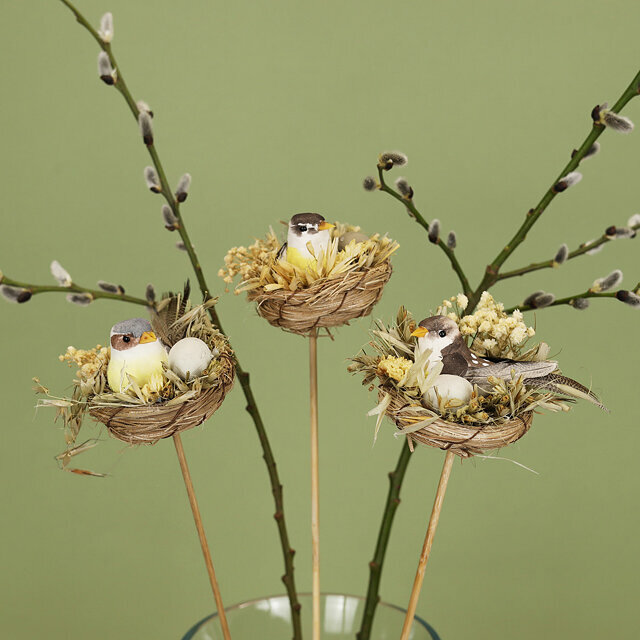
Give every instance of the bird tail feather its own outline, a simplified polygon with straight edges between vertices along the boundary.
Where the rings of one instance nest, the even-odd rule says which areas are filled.
[[[586,400],[591,402],[609,414],[609,409],[604,405],[592,391],[577,381],[562,375],[553,373],[546,376],[528,381],[529,382],[535,382],[535,386],[559,393],[565,395]]]

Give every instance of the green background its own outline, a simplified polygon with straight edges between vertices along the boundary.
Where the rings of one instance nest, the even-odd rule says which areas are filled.
[[[244,244],[295,212],[309,210],[391,235],[400,241],[392,279],[374,315],[389,319],[401,303],[422,317],[460,288],[444,257],[389,196],[363,192],[361,178],[374,172],[377,153],[398,147],[411,158],[406,174],[424,215],[459,233],[459,255],[474,284],[584,138],[590,127],[589,111],[598,102],[614,102],[638,70],[640,5],[628,1],[446,2],[249,2],[77,0],[94,25],[106,9],[115,13],[115,52],[134,96],[154,108],[157,146],[172,184],[187,170],[194,179],[183,213],[212,288],[221,294],[219,311],[243,365],[249,369],[285,486],[285,501],[300,590],[310,590],[307,371],[306,342],[268,326],[241,296],[224,295],[216,273],[229,246]],[[474,459],[455,466],[418,610],[445,639],[637,637],[638,508],[637,417],[638,312],[613,300],[601,300],[584,313],[563,306],[527,315],[569,374],[592,385],[612,410],[610,416],[583,402],[568,415],[542,415],[525,438],[499,454],[537,470],[536,476],[507,461]],[[0,304],[2,429],[1,461],[0,636],[4,638],[176,638],[214,607],[173,446],[169,441],[134,450],[109,437],[80,464],[110,473],[107,479],[82,478],[58,471],[53,456],[65,447],[51,410],[36,410],[30,379],[36,374],[58,394],[67,390],[72,373],[56,360],[69,344],[88,347],[105,340],[112,323],[138,314],[140,309],[100,300],[86,309],[70,305],[59,295],[46,293],[24,306]],[[86,287],[101,279],[122,283],[132,295],[142,295],[148,281],[161,290],[178,288],[190,274],[188,260],[161,225],[160,199],[146,190],[141,172],[149,160],[122,97],[96,79],[96,45],[59,2],[5,2],[0,23],[1,232],[0,267],[9,277],[35,283],[52,282],[47,265],[56,258]],[[320,348],[322,589],[363,594],[390,471],[401,447],[388,421],[372,449],[373,419],[364,417],[376,399],[345,373],[346,360],[367,341],[368,318],[341,330]],[[282,564],[267,474],[239,386],[212,420],[183,437],[226,603],[282,592]],[[563,241],[573,248],[638,211],[640,138],[604,132],[601,155],[583,164],[584,180],[554,202],[507,267],[550,258]],[[423,448],[409,468],[382,584],[383,600],[406,604],[443,457],[441,451]],[[537,288],[572,295],[615,268],[624,269],[628,288],[640,278],[637,240],[609,244],[600,254],[496,286],[495,296],[513,305]],[[632,102],[624,113],[640,122],[640,103]]]

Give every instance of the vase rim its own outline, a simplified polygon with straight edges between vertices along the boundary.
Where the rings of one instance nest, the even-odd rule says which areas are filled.
[[[242,609],[262,601],[278,598],[283,598],[288,599],[288,595],[283,593],[254,598],[234,604],[224,608],[225,612]],[[206,616],[193,625],[184,636],[181,640],[190,640],[203,623],[207,621],[218,617],[218,611]],[[441,640],[434,628],[425,620],[416,614],[413,619],[431,634],[433,640]],[[362,601],[366,600],[364,596],[345,593],[331,592],[321,592],[320,597],[335,596],[341,596],[356,599]],[[391,609],[406,613],[406,609],[402,607],[380,600],[378,604]],[[312,597],[312,592],[301,592],[296,595],[306,597]]]

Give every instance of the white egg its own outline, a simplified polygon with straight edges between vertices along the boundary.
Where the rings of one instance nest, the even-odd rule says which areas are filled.
[[[438,400],[436,394],[436,389],[438,394],[445,402],[453,400],[457,400],[464,404],[468,402],[471,397],[473,390],[473,386],[465,379],[459,376],[445,374],[441,374],[437,379],[434,386],[428,389],[423,396],[423,400],[427,406],[434,408],[438,408]]]
[[[212,353],[206,343],[198,338],[192,337],[187,337],[179,341],[170,349],[169,356],[169,366],[179,377],[185,380],[188,374],[190,379],[199,376],[206,369],[213,357]]]

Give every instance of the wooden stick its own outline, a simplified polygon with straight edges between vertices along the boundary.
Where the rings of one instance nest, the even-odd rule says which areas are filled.
[[[210,581],[213,592],[224,639],[225,640],[231,640],[230,633],[222,600],[211,557],[198,505],[180,436],[177,432],[173,437],[177,454],[194,518]]]
[[[422,550],[404,623],[400,640],[408,640],[411,630],[424,577],[427,563],[429,557],[443,502],[455,455],[450,449],[446,454],[437,490],[433,507],[428,525],[425,539]]]
[[[320,539],[319,532],[319,449],[318,426],[318,395],[317,372],[317,330],[313,329],[309,337],[310,383],[310,412],[311,434],[311,507],[312,515],[311,522],[312,544],[312,582],[313,640],[320,640],[321,613],[320,608],[320,581],[319,548]]]

